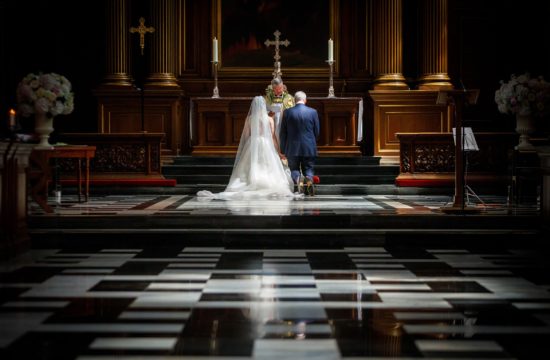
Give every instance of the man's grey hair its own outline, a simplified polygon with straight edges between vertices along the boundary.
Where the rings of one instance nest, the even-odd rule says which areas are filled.
[[[281,78],[279,77],[275,77],[277,78],[273,78],[271,82],[272,87],[275,87],[280,85],[284,83],[283,82]]]
[[[303,91],[299,91],[297,92],[296,92],[294,97],[295,101],[295,102],[304,101],[307,99],[307,95]]]

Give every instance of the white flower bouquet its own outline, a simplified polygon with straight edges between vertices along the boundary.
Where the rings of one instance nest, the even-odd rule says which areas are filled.
[[[518,76],[512,74],[509,82],[500,81],[501,87],[495,93],[495,101],[498,105],[498,109],[501,113],[510,114],[518,114],[522,116],[529,116],[542,117],[550,113],[550,83],[546,82],[543,77],[531,78],[529,73]]]
[[[45,114],[47,118],[52,118],[57,115],[71,113],[74,108],[74,95],[71,91],[71,83],[63,76],[55,73],[43,74],[28,73],[19,84],[17,88],[17,98],[19,110],[23,116],[27,117],[34,113],[39,114]]]

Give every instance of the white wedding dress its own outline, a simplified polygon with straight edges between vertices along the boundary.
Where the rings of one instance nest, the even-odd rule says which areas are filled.
[[[209,198],[229,200],[244,200],[274,198],[291,198],[298,197],[292,191],[294,186],[289,171],[285,171],[273,141],[272,124],[266,110],[265,99],[261,96],[256,96],[253,100],[244,126],[229,183],[224,191],[220,193],[214,193],[204,190],[197,192],[198,198]]]

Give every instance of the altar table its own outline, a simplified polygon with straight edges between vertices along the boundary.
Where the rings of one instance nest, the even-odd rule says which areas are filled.
[[[248,97],[225,97],[217,98],[197,97],[191,99],[191,116],[190,127],[192,155],[205,156],[232,156],[236,154],[245,119],[248,113],[252,98]],[[361,156],[359,144],[363,137],[363,100],[359,97],[334,98],[322,97],[308,97],[307,105],[317,110],[320,122],[320,135],[317,142],[319,155],[323,156]]]

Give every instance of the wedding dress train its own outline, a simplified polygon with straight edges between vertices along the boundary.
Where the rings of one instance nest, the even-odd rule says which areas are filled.
[[[241,200],[275,198],[291,198],[298,197],[292,191],[294,186],[288,168],[286,172],[273,142],[273,126],[267,113],[265,99],[257,95],[253,100],[243,129],[230,180],[225,190],[219,194],[204,190],[197,193],[200,198],[209,198],[231,200]]]

